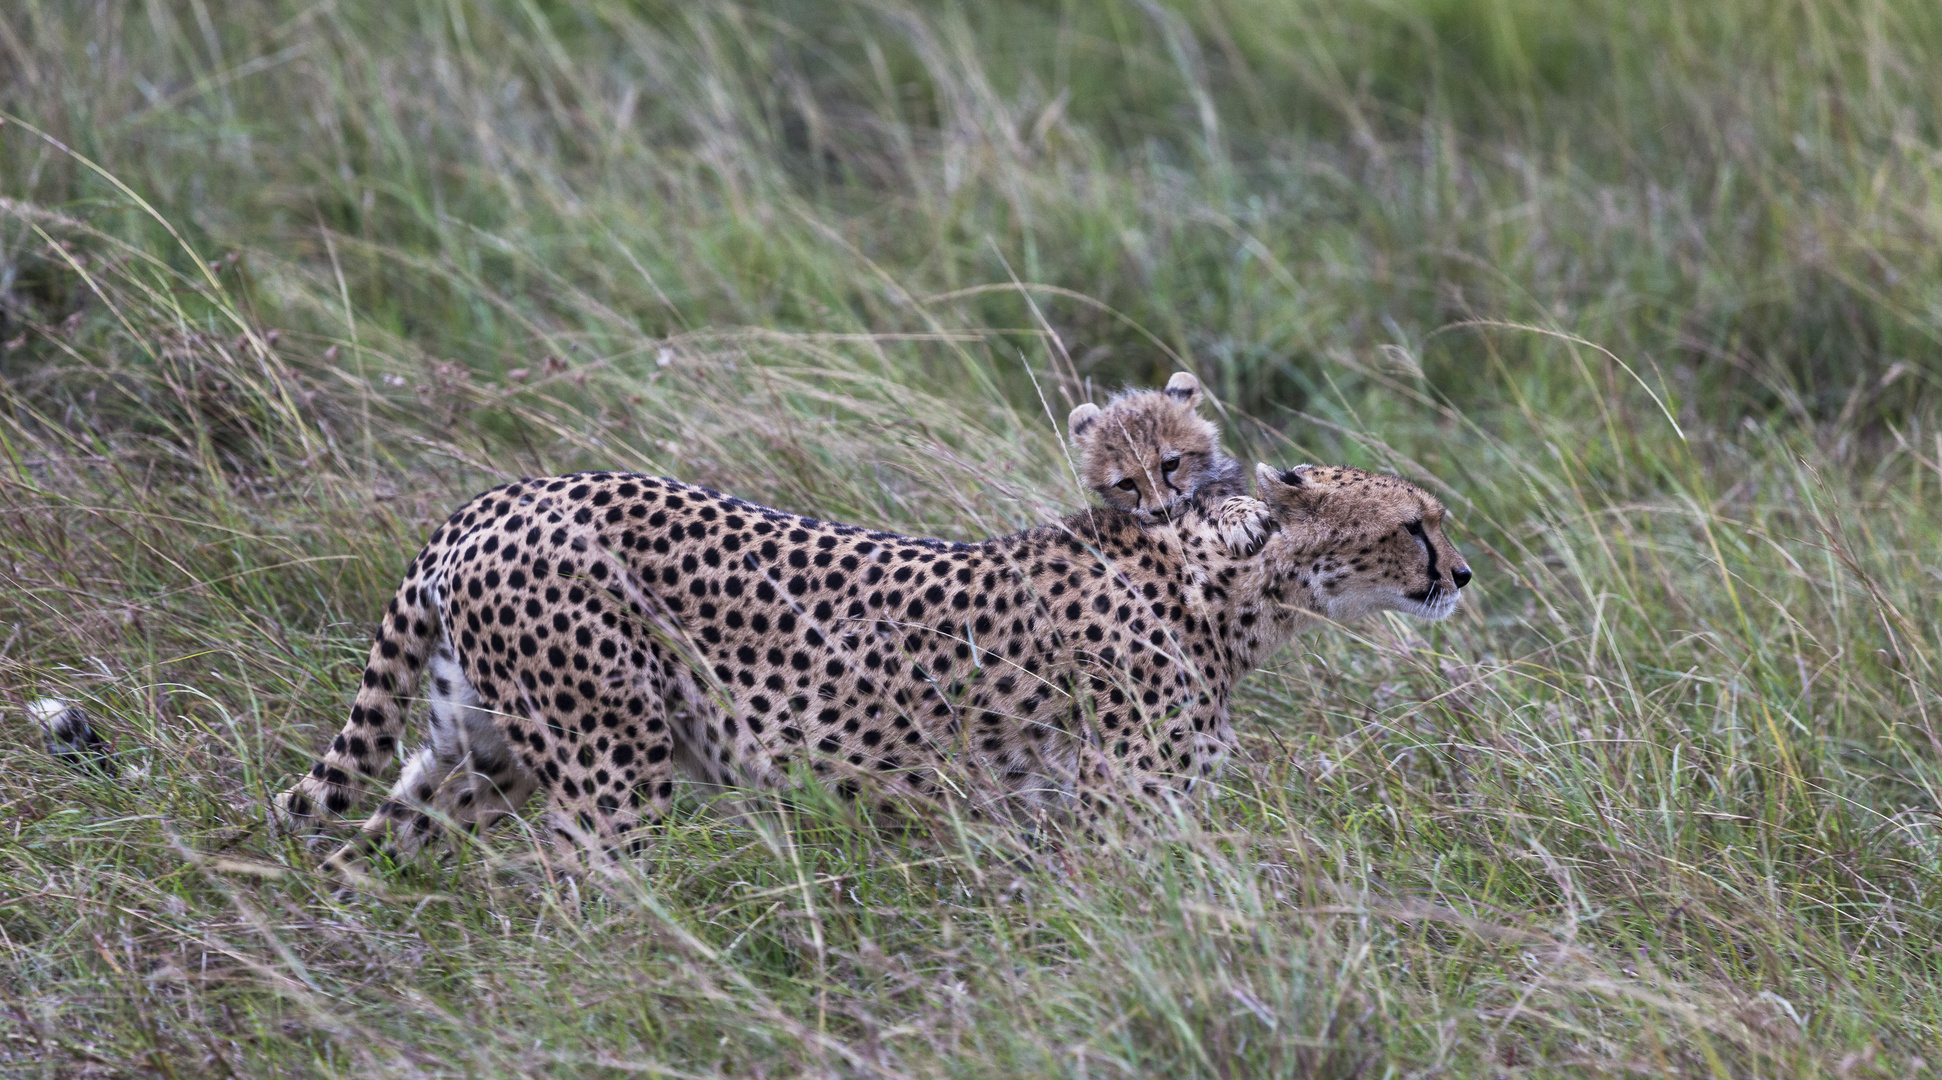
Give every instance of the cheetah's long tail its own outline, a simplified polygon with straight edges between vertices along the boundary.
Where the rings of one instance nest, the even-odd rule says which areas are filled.
[[[273,800],[273,814],[289,825],[317,815],[319,806],[333,815],[343,815],[353,807],[365,781],[382,781],[396,763],[395,750],[403,733],[406,712],[429,656],[442,633],[436,582],[429,547],[415,556],[379,624],[347,722],[309,774]]]

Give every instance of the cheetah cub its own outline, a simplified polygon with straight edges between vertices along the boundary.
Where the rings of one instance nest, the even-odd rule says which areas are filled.
[[[1069,435],[1080,452],[1079,474],[1108,506],[1129,511],[1147,526],[1172,519],[1190,499],[1214,509],[1223,541],[1235,554],[1252,554],[1265,537],[1267,517],[1258,510],[1261,504],[1246,498],[1246,486],[1240,464],[1222,451],[1218,426],[1196,413],[1204,394],[1195,376],[1185,371],[1173,374],[1163,390],[1128,389],[1114,396],[1104,408],[1086,402],[1068,414]]]

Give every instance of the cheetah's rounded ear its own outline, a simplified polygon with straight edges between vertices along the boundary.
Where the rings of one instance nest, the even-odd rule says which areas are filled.
[[[1257,480],[1265,487],[1280,485],[1295,487],[1301,487],[1310,485],[1310,478],[1305,474],[1315,467],[1311,464],[1302,464],[1288,470],[1280,470],[1263,463],[1258,463],[1256,469]]]
[[[1275,506],[1290,507],[1312,511],[1326,494],[1324,487],[1306,474],[1313,466],[1303,465],[1284,471],[1265,464],[1257,464],[1255,472],[1257,487],[1257,497]]]
[[[1075,444],[1082,442],[1085,436],[1097,420],[1102,411],[1099,406],[1091,403],[1084,403],[1074,408],[1070,413],[1068,419],[1068,429],[1070,437]]]
[[[1176,402],[1184,404],[1191,408],[1197,406],[1201,395],[1201,387],[1196,377],[1188,372],[1182,371],[1174,374],[1165,386],[1166,395]]]

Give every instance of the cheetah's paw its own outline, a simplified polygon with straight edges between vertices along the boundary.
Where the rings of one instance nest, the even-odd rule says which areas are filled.
[[[1271,509],[1264,502],[1248,496],[1233,496],[1221,503],[1215,510],[1215,523],[1219,535],[1231,554],[1238,557],[1248,557],[1258,552],[1272,529]]]
[[[304,791],[304,785],[300,785],[275,795],[269,801],[267,817],[273,833],[302,840],[308,846],[317,846],[327,820],[316,800]]]

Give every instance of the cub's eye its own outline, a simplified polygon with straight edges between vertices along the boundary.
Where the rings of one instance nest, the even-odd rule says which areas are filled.
[[[1122,480],[1115,485],[1118,489],[1129,492],[1137,491],[1137,484],[1135,480],[1131,478],[1127,478]]]
[[[1165,459],[1161,463],[1161,467],[1164,474],[1170,475],[1178,469],[1181,463],[1181,458],[1177,456]]]

